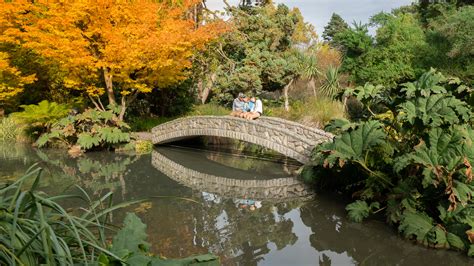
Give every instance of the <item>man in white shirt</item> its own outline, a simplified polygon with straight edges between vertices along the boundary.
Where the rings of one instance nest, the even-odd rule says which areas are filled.
[[[246,113],[245,116],[246,119],[251,120],[255,119],[259,117],[263,114],[263,105],[261,100],[254,97],[253,97],[249,100],[254,103],[253,108],[253,109]]]

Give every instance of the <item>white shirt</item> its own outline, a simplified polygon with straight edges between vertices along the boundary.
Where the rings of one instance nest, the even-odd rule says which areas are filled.
[[[263,105],[261,100],[259,99],[257,99],[255,103],[254,111],[256,112],[260,112],[258,113],[263,114]]]

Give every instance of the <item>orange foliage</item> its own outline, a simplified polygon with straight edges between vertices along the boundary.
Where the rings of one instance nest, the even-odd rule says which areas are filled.
[[[326,72],[330,66],[335,67],[340,67],[342,60],[342,56],[341,54],[338,50],[331,47],[327,44],[322,44],[317,47],[316,52],[317,61],[318,67],[322,73]]]
[[[22,92],[24,85],[29,84],[35,81],[35,75],[23,76],[22,73],[18,69],[10,65],[9,59],[7,53],[0,52],[0,102],[3,102],[16,95]]]
[[[36,52],[46,58],[60,64],[69,73],[64,83],[67,87],[83,90],[90,96],[94,97],[107,92],[110,103],[115,104],[115,95],[121,94],[123,106],[138,93],[146,93],[157,87],[166,87],[186,78],[193,53],[225,30],[223,23],[210,23],[196,28],[194,21],[186,18],[186,13],[193,6],[202,1],[196,0],[183,0],[181,1],[74,1],[34,3],[0,3],[0,41],[19,44]]]

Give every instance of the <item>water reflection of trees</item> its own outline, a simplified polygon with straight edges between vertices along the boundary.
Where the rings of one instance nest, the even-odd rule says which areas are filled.
[[[291,210],[288,203],[282,203],[272,204],[268,202],[264,202],[261,208],[254,211],[239,208],[232,199],[223,199],[218,203],[211,203],[203,201],[199,204],[187,202],[158,201],[144,217],[145,220],[156,223],[157,227],[149,228],[149,235],[158,243],[155,247],[157,251],[167,256],[173,257],[186,256],[198,252],[209,251],[219,255],[224,264],[255,265],[263,259],[263,255],[267,254],[271,251],[270,246],[272,242],[278,250],[294,244],[297,240],[297,236],[293,232],[293,222],[283,216]],[[201,196],[201,192],[193,192],[193,198]]]
[[[0,178],[3,180],[14,180],[18,177],[23,175],[26,169],[34,163],[34,161],[29,160],[29,156],[25,156],[30,149],[25,145],[13,145],[9,143],[0,142],[0,159],[2,162],[0,169]]]
[[[82,187],[94,195],[100,195],[109,192],[115,192],[116,196],[118,193],[124,199],[127,192],[127,186],[124,177],[129,172],[128,168],[130,164],[137,160],[137,156],[100,153],[92,153],[76,158],[70,158],[65,152],[44,152],[40,150],[36,150],[37,156],[44,162],[43,166],[52,176],[56,176],[64,180],[73,180],[72,184],[76,184]]]

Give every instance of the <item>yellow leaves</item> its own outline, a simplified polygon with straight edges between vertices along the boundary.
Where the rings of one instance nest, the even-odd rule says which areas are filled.
[[[22,76],[22,73],[16,68],[10,65],[9,58],[6,53],[0,52],[0,101],[4,101],[22,92],[24,88],[24,85],[32,83],[36,80],[35,75]]]
[[[86,93],[89,95],[94,97],[103,95],[105,93],[105,89],[103,88],[98,87],[94,86],[87,86],[86,89]]]
[[[78,1],[55,3],[0,3],[0,42],[17,43],[42,55],[45,59],[59,64],[69,75],[63,80],[66,87],[80,89],[92,96],[103,95],[104,89],[89,85],[103,83],[103,70],[108,68],[114,84],[113,89],[118,90],[123,96],[135,91],[148,94],[155,87],[165,87],[185,79],[191,64],[191,58],[196,50],[203,48],[205,44],[227,29],[224,23],[210,23],[197,27],[192,20],[186,18],[189,8],[202,2],[198,0],[183,0],[178,4],[167,1]]]

